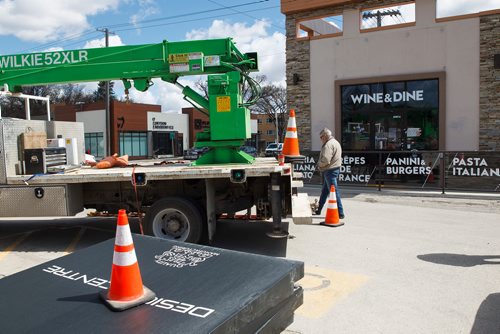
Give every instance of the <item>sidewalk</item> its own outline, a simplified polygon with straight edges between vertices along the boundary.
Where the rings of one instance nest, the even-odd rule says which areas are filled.
[[[454,192],[450,191],[443,194],[439,191],[404,189],[391,189],[383,188],[380,192],[378,188],[368,187],[344,186],[338,186],[342,199],[351,199],[355,201],[359,201],[375,203],[379,202],[392,204],[418,206],[418,207],[451,208],[458,208],[476,212],[500,213],[500,193],[459,192]],[[298,191],[308,193],[311,202],[319,198],[321,191],[321,185],[312,184],[308,184]]]
[[[284,333],[292,334],[405,333],[409,334],[436,333],[450,334],[463,333],[481,334],[498,333],[500,305],[500,260],[498,235],[500,231],[500,200],[489,194],[438,194],[430,192],[412,192],[396,190],[356,188],[339,186],[346,215],[344,226],[337,228],[319,226],[325,215],[313,216],[313,225],[290,225],[286,257],[305,262],[305,277],[299,282],[305,291],[304,304],[297,310],[294,322]],[[307,185],[301,190],[308,193],[310,202],[318,198],[321,187]]]
[[[454,191],[446,191],[443,195],[441,190],[429,190],[407,189],[386,188],[382,187],[380,192],[377,187],[368,187],[345,185],[338,186],[342,189],[343,193],[353,193],[357,194],[366,193],[376,193],[380,195],[388,195],[426,197],[456,198],[471,199],[481,199],[500,200],[500,192],[476,192]],[[308,184],[304,183],[304,188],[318,191],[318,196],[321,191],[322,184]]]

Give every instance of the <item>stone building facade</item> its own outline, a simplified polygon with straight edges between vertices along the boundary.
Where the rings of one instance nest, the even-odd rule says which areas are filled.
[[[435,79],[439,81],[439,129],[435,130],[438,143],[432,149],[473,151],[478,150],[500,151],[500,69],[494,60],[500,53],[500,9],[468,15],[436,19],[436,0],[414,0],[415,18],[413,23],[392,27],[360,31],[360,14],[363,9],[387,7],[408,3],[407,1],[385,0],[352,1],[348,0],[281,0],[281,10],[286,16],[286,35],[287,103],[289,109],[295,108],[301,151],[319,151],[318,131],[325,126],[331,128],[339,140],[345,130],[341,115],[342,111],[340,89],[345,85],[368,85],[377,82],[408,82],[415,80]],[[343,15],[342,33],[316,37],[297,37],[298,24],[314,18],[335,15]],[[400,149],[413,148],[408,140]],[[370,147],[379,148],[377,142]],[[381,141],[380,148],[386,146]]]
[[[500,151],[500,14],[480,17],[480,117],[479,150]],[[495,67],[495,58],[497,63]]]

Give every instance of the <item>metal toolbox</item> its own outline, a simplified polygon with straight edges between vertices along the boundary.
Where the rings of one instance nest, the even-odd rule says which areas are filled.
[[[44,174],[50,172],[51,167],[58,166],[66,165],[67,161],[66,156],[66,149],[63,147],[50,147],[46,148],[28,149],[24,150],[24,167],[25,174]]]
[[[17,217],[21,216],[26,217],[59,216],[72,216],[83,210],[82,187],[79,183],[71,185],[35,186],[0,186],[0,201],[3,205],[0,205],[0,217]]]

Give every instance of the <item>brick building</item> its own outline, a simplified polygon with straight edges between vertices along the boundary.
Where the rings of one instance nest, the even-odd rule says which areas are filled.
[[[133,103],[127,103],[114,100],[110,104],[110,143],[111,153],[126,154],[132,159],[145,158],[156,156],[179,156],[183,154],[183,149],[187,148],[189,135],[188,128],[188,116],[174,113],[162,113],[160,105]],[[84,123],[85,151],[100,158],[109,155],[106,151],[107,144],[105,102],[71,105],[52,105],[52,112],[54,120],[61,121],[76,121]]]

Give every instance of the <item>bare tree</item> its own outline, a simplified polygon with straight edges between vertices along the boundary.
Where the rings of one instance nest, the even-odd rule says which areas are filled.
[[[85,92],[83,85],[71,84],[50,85],[40,86],[31,86],[23,87],[21,92],[24,94],[44,97],[49,96],[51,103],[64,103],[70,105],[80,102],[89,103],[94,101],[94,94]],[[0,104],[2,108],[2,115],[5,117],[9,117],[24,118],[26,108],[24,99],[13,97],[7,97],[3,96],[0,100]],[[30,112],[32,116],[46,115],[47,109],[45,102],[37,100],[30,100]]]
[[[73,84],[69,83],[71,84],[57,85],[58,92],[58,96],[54,97],[53,101],[57,103],[62,103],[70,105],[83,102],[88,103],[92,101],[92,94],[84,91],[84,85]]]
[[[208,98],[208,85],[207,81],[206,76],[202,76],[202,77],[198,79],[198,80],[195,84],[195,88],[197,89],[200,94],[206,98]]]
[[[2,116],[7,117],[24,118],[26,108],[24,99],[13,97],[3,97],[0,101],[2,109]],[[33,86],[29,87],[23,87],[21,92],[24,94],[31,95],[40,96],[44,97],[48,96],[52,99],[56,95],[56,91],[54,86]],[[30,114],[33,116],[46,115],[47,111],[46,102],[38,100],[30,100]]]
[[[263,86],[261,96],[257,103],[250,107],[252,113],[266,114],[276,125],[276,119],[278,126],[278,138],[279,142],[283,142],[284,135],[286,132],[286,125],[285,123],[287,114],[286,95],[286,88],[271,84]]]
[[[206,77],[202,77],[195,83],[195,87],[198,91],[203,96],[206,98],[208,97],[208,85]],[[255,94],[256,93],[252,91],[252,87],[250,86],[246,80],[245,79],[242,89],[242,93],[244,101],[247,101],[253,98],[253,94]],[[265,75],[258,75],[253,78],[253,79],[257,84],[262,86],[265,82],[267,78],[266,77]]]

